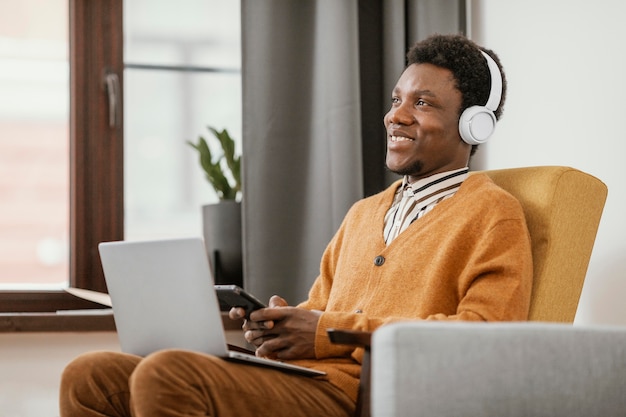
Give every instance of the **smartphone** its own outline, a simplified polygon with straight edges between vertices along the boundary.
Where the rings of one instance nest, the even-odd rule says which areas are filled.
[[[249,318],[250,313],[255,310],[266,307],[266,305],[237,285],[215,285],[216,294],[221,305],[229,308],[236,307],[241,307],[245,309],[246,313],[246,318]]]

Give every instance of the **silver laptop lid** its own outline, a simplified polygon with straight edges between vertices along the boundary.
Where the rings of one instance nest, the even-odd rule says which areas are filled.
[[[99,249],[108,290],[112,301],[115,321],[122,351],[142,356],[161,349],[172,348],[188,349],[223,356],[227,350],[221,315],[202,238],[185,238],[148,241],[125,241],[100,243]]]

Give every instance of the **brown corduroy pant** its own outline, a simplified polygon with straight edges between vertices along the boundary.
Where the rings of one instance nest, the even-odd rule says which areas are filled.
[[[144,358],[115,352],[95,352],[83,354],[66,366],[61,379],[60,394],[60,417],[176,417],[189,416],[236,417],[247,416],[295,417],[302,416],[345,417],[353,415],[355,405],[345,393],[323,379],[306,377],[266,368],[227,361],[205,354],[179,350],[164,350]]]

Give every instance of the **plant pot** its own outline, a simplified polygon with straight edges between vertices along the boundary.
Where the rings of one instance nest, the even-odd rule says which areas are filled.
[[[241,203],[235,201],[225,200],[218,203],[203,206],[203,234],[208,255],[214,275],[215,285],[232,284],[243,286],[242,245]]]

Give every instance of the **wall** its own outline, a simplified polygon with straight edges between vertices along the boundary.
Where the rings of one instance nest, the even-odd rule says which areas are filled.
[[[598,177],[608,185],[609,193],[576,318],[576,324],[606,323],[611,324],[626,324],[626,304],[622,300],[626,290],[626,225],[622,214],[626,209],[626,188],[621,184],[625,178],[621,164],[626,153],[626,138],[623,129],[626,89],[624,42],[626,38],[626,27],[621,20],[626,13],[626,3],[619,0],[599,0],[592,2],[577,0],[528,0],[522,1],[472,0],[472,37],[479,43],[498,52],[510,83],[504,116],[494,136],[481,152],[480,163],[486,168],[546,165],[566,165],[578,168]]]
[[[58,388],[60,375],[66,364],[81,353],[93,350],[119,350],[116,333],[112,332],[91,332],[87,333],[0,333],[0,343],[2,355],[0,357],[0,417],[58,417]]]

